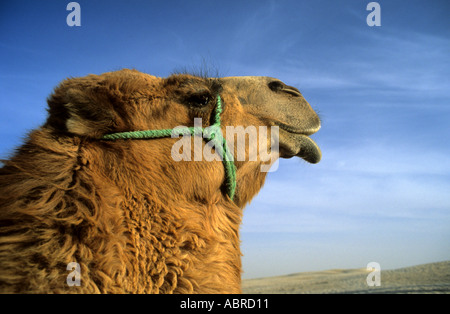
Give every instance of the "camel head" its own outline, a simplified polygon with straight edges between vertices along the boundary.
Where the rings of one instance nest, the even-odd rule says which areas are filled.
[[[208,78],[184,74],[175,74],[166,78],[159,78],[133,70],[122,70],[103,74],[65,80],[48,100],[50,114],[46,126],[56,132],[81,136],[86,139],[99,140],[106,134],[143,130],[170,129],[179,126],[193,127],[195,118],[201,118],[202,127],[209,127],[212,123],[219,94],[223,104],[223,110],[220,115],[222,132],[227,139],[228,126],[241,126],[244,131],[254,126],[261,138],[261,127],[268,127],[264,140],[269,147],[272,141],[272,127],[277,127],[279,136],[279,157],[284,158],[299,157],[310,163],[318,163],[321,158],[320,149],[309,136],[320,129],[320,119],[297,88],[286,85],[276,78],[252,76],[240,77]],[[243,206],[258,192],[264,181],[265,173],[260,173],[258,160],[250,161],[235,159],[237,171],[237,186],[255,186],[237,194],[237,204]],[[211,162],[209,166],[204,163],[205,177],[197,176],[199,181],[212,180],[219,177],[218,184],[223,181],[223,175],[217,174],[217,169],[222,167]],[[177,139],[170,139],[163,144],[158,143],[147,156],[154,155],[156,150],[170,157],[171,147]],[[260,153],[260,144],[247,142],[245,153],[248,158],[252,149]],[[141,150],[147,145],[156,145],[154,140],[147,143],[139,143]],[[239,146],[235,145],[233,155],[237,156]],[[199,167],[192,167],[191,171],[198,171]],[[122,144],[109,144],[114,148]],[[215,186],[215,182],[209,182],[209,186]],[[180,166],[174,163],[171,167]]]
[[[307,137],[320,129],[320,119],[305,99],[297,88],[289,86],[277,79],[269,77],[247,76],[245,77],[230,77],[219,79],[223,87],[228,90],[237,97],[240,106],[247,114],[255,117],[260,125],[273,126],[279,126],[279,147],[280,157],[284,158],[299,157],[310,163],[318,163],[321,158],[321,151],[314,141]]]

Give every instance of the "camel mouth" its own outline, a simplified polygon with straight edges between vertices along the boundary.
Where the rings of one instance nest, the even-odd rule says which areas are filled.
[[[321,160],[322,154],[320,149],[318,145],[309,137],[305,134],[299,133],[294,133],[289,130],[285,130],[284,128],[280,127],[279,132],[279,150],[281,158],[286,158],[299,157],[311,164],[316,164]]]
[[[320,128],[320,122],[317,126],[307,129],[302,129],[291,126],[280,121],[275,121],[274,123],[281,129],[290,133],[305,135],[309,136],[317,132]]]

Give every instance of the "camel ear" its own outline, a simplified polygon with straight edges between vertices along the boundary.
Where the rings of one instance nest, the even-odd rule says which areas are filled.
[[[85,91],[74,89],[68,89],[67,94],[69,100],[65,105],[68,112],[68,118],[66,122],[66,128],[71,133],[98,138],[113,129],[114,113],[110,100],[99,90],[95,91],[90,90]]]
[[[113,130],[117,116],[115,113],[112,102],[113,100],[108,93],[108,90],[103,86],[87,82],[88,77],[79,79],[70,79],[65,81],[58,87],[55,90],[48,100],[49,108],[49,116],[47,124],[51,126],[58,131],[67,132],[78,135],[99,138],[103,135]]]

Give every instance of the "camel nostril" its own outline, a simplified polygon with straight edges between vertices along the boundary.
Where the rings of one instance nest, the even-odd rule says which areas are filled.
[[[293,87],[289,86],[284,86],[282,89],[282,91],[292,95],[294,96],[301,97],[302,95],[299,90]]]
[[[300,92],[297,88],[290,86],[288,86],[282,82],[278,81],[273,81],[269,83],[268,82],[268,86],[272,91],[277,92],[284,92],[293,96],[300,97],[302,96]]]
[[[272,91],[276,92],[282,90],[284,88],[284,84],[282,82],[278,81],[273,81],[269,83],[268,82],[268,86]]]

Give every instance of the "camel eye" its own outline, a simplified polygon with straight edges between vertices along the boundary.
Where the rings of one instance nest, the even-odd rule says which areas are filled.
[[[196,107],[198,108],[207,106],[209,103],[211,98],[209,94],[210,93],[198,93],[200,94],[195,94],[189,95],[186,99],[186,104],[190,107]]]

